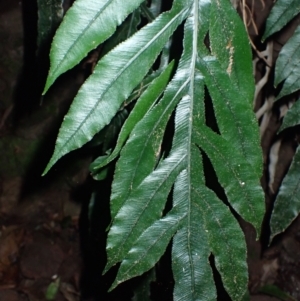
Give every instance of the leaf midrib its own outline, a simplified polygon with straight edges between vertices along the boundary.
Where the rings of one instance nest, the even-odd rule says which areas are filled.
[[[62,57],[60,61],[57,65],[55,69],[52,71],[52,75],[55,74],[60,67],[64,61],[66,57],[75,46],[81,38],[92,25],[99,16],[109,5],[113,5],[111,1],[112,0],[107,0],[106,4],[100,9],[98,11],[96,14],[83,30],[80,33],[75,40],[73,44],[70,46]],[[96,44],[95,47],[97,46]]]
[[[287,58],[286,62],[281,69],[284,70],[289,65],[291,65],[291,68],[289,68],[290,71],[285,78],[283,78],[279,77],[274,84],[277,85],[284,80],[288,79],[288,77],[290,77],[293,72],[294,69],[299,65],[300,59],[299,57],[298,60],[292,59],[295,57],[293,56],[300,53],[297,53],[300,48],[300,45],[299,45],[295,47],[291,55],[288,57]],[[300,31],[299,33],[299,38],[300,36]],[[286,56],[287,56],[286,52],[285,55]]]
[[[166,181],[166,180],[169,176],[181,163],[185,158],[186,156],[187,155],[183,153],[183,156],[179,159],[181,160],[177,161],[175,165],[169,171],[167,175],[165,175],[163,179],[152,193],[148,199],[148,201],[140,212],[141,212],[135,220],[134,222],[130,228],[130,230],[125,237],[123,235],[122,243],[120,244],[118,244],[118,252],[113,258],[115,259],[109,261],[114,262],[119,256],[122,251],[123,253],[123,250],[122,249],[128,238],[132,233],[133,230],[143,214],[148,206],[149,202],[150,203],[157,192]]]
[[[206,204],[206,208],[208,208],[211,212],[211,216],[215,217],[213,218],[216,222],[220,230],[223,234],[222,236],[227,237],[229,237],[228,236],[224,230],[224,229],[220,223],[219,219],[215,216],[215,212],[211,207],[209,202],[207,202],[205,197],[202,197],[202,196],[197,189],[194,189],[195,193],[199,196],[199,200],[200,199]],[[196,203],[195,202],[195,206],[202,212],[203,219],[206,220],[207,215],[203,208]],[[226,246],[228,251],[229,250],[230,251],[231,248],[229,244],[228,243],[229,239],[226,239],[222,241],[224,242]],[[234,262],[233,261],[231,256],[229,256],[229,259],[230,263]],[[210,240],[209,243],[209,248],[212,249],[210,245]],[[234,264],[230,264],[232,266],[234,266]],[[214,193],[213,191],[212,193]],[[227,252],[229,253],[231,252]]]
[[[191,224],[191,211],[192,213],[191,206],[192,206],[191,201],[191,150],[192,137],[193,125],[193,120],[192,115],[193,117],[194,101],[194,85],[197,56],[198,34],[199,20],[198,16],[199,10],[199,2],[196,0],[194,0],[194,16],[193,14],[194,19],[193,38],[192,52],[191,69],[191,73],[189,78],[190,82],[190,96],[189,100],[190,110],[189,109],[190,115],[188,121],[189,121],[188,134],[187,168],[188,180],[187,178],[189,190],[188,191],[187,222],[187,226],[188,234],[190,234]],[[193,261],[191,247],[190,235],[188,235],[187,240],[187,246],[190,265],[191,271],[191,283],[193,299],[196,291],[195,286],[196,286],[194,274],[195,273],[195,269],[193,265]]]
[[[158,242],[170,229],[171,228],[177,228],[178,226],[187,215],[187,213],[183,213],[179,218],[177,215],[176,220],[176,221],[162,232],[160,236],[156,237],[148,247],[148,248],[144,250],[144,252],[140,254],[140,255],[136,260],[133,265],[132,265],[123,273],[126,275],[128,275],[131,269],[135,267],[142,259],[146,257],[147,254],[151,252],[150,250],[155,246]],[[126,258],[125,259],[126,261]]]
[[[106,90],[100,96],[95,105],[86,116],[77,128],[77,130],[67,139],[66,139],[64,144],[60,147],[61,149],[62,150],[58,152],[59,157],[61,157],[60,154],[62,154],[64,149],[65,149],[70,140],[72,140],[77,133],[82,127],[83,124],[85,124],[87,119],[96,111],[98,106],[101,101],[101,97],[106,94],[115,83],[120,76],[124,73],[134,60],[142,53],[147,50],[148,46],[149,45],[154,41],[158,38],[157,37],[165,31],[165,28],[167,28],[184,13],[188,9],[183,9],[169,22],[166,25],[162,30],[161,30],[138,52],[136,54],[133,58],[129,60],[127,64],[125,64],[124,68],[122,68],[118,74],[112,79],[110,84],[108,85]],[[104,57],[104,58],[108,56],[109,54],[108,55]]]
[[[148,143],[154,132],[155,132],[161,121],[169,109],[173,104],[177,97],[184,89],[188,83],[188,80],[186,80],[181,86],[180,88],[166,107],[163,111],[163,112],[157,120],[153,127],[152,128],[144,144],[141,152],[136,164],[134,166],[136,167],[133,169],[133,173],[131,178],[130,187],[132,187],[135,176],[139,165],[144,153],[148,146]]]
[[[228,168],[228,170],[229,168],[237,181],[238,181],[239,185],[243,182],[238,176],[231,164],[226,159],[220,151],[216,148],[214,144],[211,143],[209,139],[207,139],[206,135],[202,135],[200,134],[215,151],[215,152],[219,154],[219,156],[223,158],[224,162]],[[251,209],[251,213],[256,212],[253,210],[252,199],[251,201],[251,196],[249,196],[247,191],[245,189],[241,188],[242,193],[243,191],[243,195],[244,195],[246,200],[248,200],[247,204],[249,205]]]
[[[268,32],[267,31],[267,36],[271,35],[268,33],[272,32],[272,28],[271,25],[273,25],[277,23],[278,23],[278,22],[285,14],[288,10],[292,2],[293,4],[294,0],[292,0],[290,4],[285,7],[282,14],[273,22],[271,24],[267,24],[270,25],[270,28]],[[281,1],[277,1],[274,5],[278,2],[283,5],[281,7],[281,8],[285,6],[285,4],[288,4]],[[289,21],[285,22],[286,25]],[[279,4],[277,8],[280,7]],[[272,34],[275,33],[274,31]],[[264,35],[266,35],[265,33]],[[272,9],[273,11],[273,8]]]
[[[224,102],[229,111],[232,116],[232,119],[233,121],[238,134],[238,140],[239,138],[242,154],[247,161],[247,162],[251,163],[251,160],[250,160],[246,150],[245,147],[245,140],[241,131],[240,122],[241,121],[237,120],[233,110],[232,111],[232,106],[230,100],[231,99],[225,98],[229,101]],[[206,65],[205,61],[203,61],[204,63],[203,65],[205,66],[208,72],[214,81],[214,88],[215,86],[218,90],[220,95],[227,95],[225,94],[224,94],[222,89],[214,75]]]

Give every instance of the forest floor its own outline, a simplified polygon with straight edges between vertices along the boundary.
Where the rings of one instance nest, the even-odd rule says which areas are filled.
[[[28,34],[35,26],[25,15],[32,7],[26,10],[17,0],[12,1],[0,0],[0,301],[41,301],[45,300],[66,301],[92,300],[111,301],[131,300],[131,292],[126,292],[126,288],[122,287],[115,293],[101,296],[101,291],[108,288],[107,282],[100,288],[99,282],[104,281],[100,270],[105,259],[105,239],[103,235],[88,232],[88,206],[91,196],[91,189],[95,184],[89,177],[88,166],[92,159],[91,153],[83,151],[80,156],[72,154],[63,159],[45,178],[40,176],[51,154],[61,120],[84,78],[88,64],[83,64],[74,71],[63,76],[44,99],[36,95],[35,90],[40,91],[37,81],[34,44],[35,39],[34,32]],[[266,193],[266,204],[267,212],[260,241],[256,241],[256,233],[250,225],[241,222],[248,246],[249,288],[252,301],[285,300],[300,300],[300,222],[299,218],[269,246],[269,234],[268,223],[275,194],[268,189],[267,163],[262,183]],[[295,140],[292,134],[288,138],[283,137],[273,190],[277,190],[290,163],[295,150]],[[265,161],[268,162],[268,155],[280,123],[277,112],[278,108],[274,107],[262,140]],[[252,15],[258,31],[262,28],[273,1],[247,1],[250,8],[254,5]],[[277,56],[280,49],[296,26],[300,23],[299,17],[282,32],[274,38],[273,57]],[[154,296],[152,300],[171,301],[172,283],[164,287],[164,283],[157,280],[152,285],[158,296]],[[249,26],[249,34],[259,49],[265,46],[256,41],[257,37],[254,26]],[[256,79],[262,78],[263,72],[258,69]],[[256,103],[263,102],[262,97]],[[105,224],[100,225],[105,230]]]

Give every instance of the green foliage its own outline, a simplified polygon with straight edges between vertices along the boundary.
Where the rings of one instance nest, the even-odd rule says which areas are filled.
[[[277,0],[275,3],[267,20],[266,27],[263,37],[263,41],[274,33],[282,29],[290,20],[297,15],[300,9],[300,5],[299,0]]]
[[[93,74],[86,81],[78,92],[67,115],[66,115],[57,140],[55,151],[45,171],[46,173],[56,161],[64,155],[69,152],[80,147],[92,139],[93,136],[109,123],[113,116],[116,114],[122,103],[145,76],[171,35],[177,27],[186,17],[189,9],[179,2],[172,11],[160,15],[155,21],[144,27],[140,31],[124,42],[120,44],[100,60],[94,70]],[[57,37],[66,39],[63,31],[60,36],[58,30]],[[67,17],[61,25],[67,24]],[[48,79],[52,77],[50,68]],[[81,59],[83,55],[79,54],[77,58]],[[74,64],[69,62],[68,67]],[[80,105],[84,102],[84,108]],[[74,23],[72,19],[68,22]]]
[[[117,29],[110,39],[107,40],[101,52],[102,56],[106,54],[112,49],[122,42],[127,38],[131,36],[136,32],[141,21],[140,10],[139,8],[132,12],[126,19]]]
[[[277,86],[280,82],[284,81],[283,86],[279,94],[275,99],[279,99],[284,96],[292,93],[300,89],[300,70],[299,66],[300,60],[300,52],[299,48],[300,38],[300,26],[295,31],[293,35],[283,47],[280,52],[278,58],[276,62],[275,73],[275,85]],[[300,12],[300,6],[299,9]]]
[[[271,227],[272,237],[281,232],[285,230],[288,226],[297,216],[300,211],[300,179],[299,175],[300,161],[300,148],[298,147],[288,172],[283,181],[280,187],[280,189],[275,202],[273,213],[271,221]]]
[[[52,301],[50,300],[55,300],[57,294],[59,290],[60,282],[60,278],[58,278],[51,282],[47,288],[45,295],[46,300]]]
[[[300,100],[296,101],[287,113],[283,120],[283,122],[279,130],[280,131],[281,131],[287,128],[295,126],[300,124]]]
[[[96,174],[98,170],[99,170],[117,157],[119,153],[127,139],[129,135],[135,127],[137,123],[141,120],[154,104],[161,95],[170,79],[171,73],[174,65],[172,62],[162,73],[149,84],[147,88],[144,92],[139,98],[139,100],[131,112],[128,118],[125,122],[122,128],[117,141],[116,146],[113,152],[108,156],[107,156],[97,164],[93,164],[92,172]],[[140,90],[145,86],[142,86],[138,88]],[[135,148],[134,140],[132,146]],[[147,139],[148,137],[144,135],[144,138]],[[137,134],[141,131],[137,130]],[[139,151],[139,149],[135,149],[135,151]],[[135,136],[134,132],[132,136]],[[129,150],[129,154],[132,150]]]
[[[77,0],[68,11],[53,40],[50,55],[51,65],[44,91],[45,94],[57,77],[73,67],[87,55],[89,51],[94,49],[113,34],[117,27],[126,17],[130,13],[139,6],[142,0],[130,0],[127,5],[123,5],[123,0],[103,0],[99,1],[87,0]],[[84,11],[84,18],[82,16]]]
[[[217,60],[221,64],[221,68],[216,68],[225,71],[229,76],[232,85],[239,89],[239,93],[244,97],[245,102],[252,103],[254,90],[253,91],[254,81],[252,74],[248,70],[252,70],[251,55],[251,51],[249,45],[248,38],[245,32],[244,26],[239,17],[230,5],[223,5],[216,1],[212,1],[212,5],[210,17],[210,27],[209,29],[212,55],[216,56]],[[256,150],[253,150],[258,157]],[[254,166],[258,163],[255,161]]]
[[[297,195],[297,191],[300,179],[299,174],[299,148],[298,148],[289,169],[282,182],[275,200],[274,209],[270,224],[271,224],[271,237],[285,230],[300,212],[300,204]],[[274,85],[276,86],[282,82],[284,82],[279,94],[276,98],[277,100],[299,90],[300,69],[299,65],[300,59],[299,45],[300,39],[300,27],[297,27],[294,33],[280,51],[275,68],[275,76]],[[300,5],[299,1],[293,1],[277,0],[267,20],[264,38],[268,37],[272,34],[282,29],[294,16],[300,12]],[[300,110],[300,104],[298,100],[289,110],[284,118],[279,131],[295,126],[300,124],[299,116]]]
[[[87,1],[77,0],[67,14],[53,41],[51,52],[51,64],[45,92],[58,76],[78,63],[92,49],[112,35],[105,47],[109,52],[100,59],[92,74],[79,90],[61,126],[53,155],[44,173],[48,171],[63,155],[84,145],[111,122],[112,118],[130,102],[135,105],[121,130],[114,151],[98,158],[90,167],[95,178],[103,179],[103,167],[119,156],[115,168],[111,197],[111,213],[112,221],[107,240],[107,264],[104,272],[120,262],[120,268],[111,289],[115,288],[118,284],[149,270],[158,262],[172,239],[172,267],[175,283],[173,300],[216,300],[216,291],[208,258],[213,253],[216,266],[221,275],[225,288],[233,300],[241,300],[247,289],[248,275],[246,261],[246,248],[243,233],[231,211],[232,207],[241,217],[255,226],[258,236],[264,211],[264,199],[259,180],[262,172],[262,157],[260,148],[258,127],[251,105],[254,94],[250,46],[242,22],[228,0],[183,1],[175,0],[171,9],[158,15],[162,1],[152,1],[150,8],[140,1]],[[203,163],[203,152],[208,157],[224,190],[227,200],[221,200],[212,188],[207,187]],[[173,44],[182,42],[175,39],[174,31],[182,24],[184,28],[183,36],[183,51],[178,62],[169,64],[170,38]],[[205,101],[205,87],[211,98],[219,132],[215,132],[207,126]],[[138,29],[140,14],[154,20]],[[164,214],[167,199],[172,196],[172,208]],[[204,43],[208,32],[210,43],[209,49]],[[170,123],[174,123],[174,134],[167,128]],[[116,30],[116,26],[127,17],[125,23]],[[159,71],[152,71],[158,59]],[[165,147],[166,140],[170,142],[170,147]]]

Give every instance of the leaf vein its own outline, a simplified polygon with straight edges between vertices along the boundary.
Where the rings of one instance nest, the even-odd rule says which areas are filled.
[[[232,173],[238,182],[239,184],[244,182],[239,178],[239,177],[238,173],[235,170],[223,155],[215,146],[205,135],[203,135],[199,132],[197,133],[213,148],[224,161],[225,164]],[[250,206],[252,212],[254,212],[254,208],[252,204],[251,198],[246,190],[242,187],[241,188],[241,189],[245,197],[248,201],[248,205]]]
[[[127,62],[120,70],[116,75],[116,76],[112,78],[110,82],[107,86],[107,88],[98,98],[98,99],[92,109],[90,109],[88,113],[79,124],[74,132],[66,139],[64,139],[64,142],[60,149],[62,149],[57,153],[61,156],[64,152],[64,150],[66,146],[74,137],[77,133],[82,127],[82,125],[86,123],[87,119],[96,111],[101,101],[101,97],[106,94],[110,90],[117,80],[127,69],[131,64],[134,61],[145,51],[149,48],[152,42],[154,41],[169,27],[183,14],[187,11],[186,10],[182,10],[163,27],[147,44],[143,47],[129,60]],[[104,57],[104,59],[110,56],[109,55],[109,54]],[[95,69],[95,73],[97,72]]]
[[[123,237],[122,241],[123,242],[118,245],[118,251],[114,257],[113,256],[114,260],[113,261],[115,261],[115,259],[119,257],[119,256],[122,251],[124,245],[129,237],[133,231],[133,230],[139,221],[146,209],[159,189],[165,182],[168,178],[170,174],[176,167],[180,165],[183,160],[185,159],[186,155],[183,155],[180,160],[179,159],[173,167],[173,168],[169,170],[169,171],[163,178],[159,183],[159,184],[149,197],[147,201],[144,205],[140,213],[129,228],[129,230],[125,237]]]

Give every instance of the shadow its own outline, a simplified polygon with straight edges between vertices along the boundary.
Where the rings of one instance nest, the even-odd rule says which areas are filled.
[[[81,300],[108,301],[115,301],[119,300],[130,301],[132,297],[132,280],[120,285],[109,294],[108,291],[116,276],[118,266],[113,267],[104,276],[102,273],[105,267],[107,258],[106,253],[107,228],[110,222],[110,212],[109,205],[112,179],[114,174],[110,174],[105,180],[97,182],[89,179],[86,184],[80,188],[83,194],[84,201],[82,207],[79,223],[80,235],[80,246],[82,254],[83,264],[83,268],[81,278]],[[80,195],[79,190],[75,194]],[[92,195],[91,191],[94,191]]]
[[[212,269],[213,275],[214,280],[216,285],[217,291],[217,300],[220,301],[230,301],[232,300],[226,291],[223,285],[222,281],[221,276],[216,267],[215,262],[214,256],[211,254],[209,258],[209,261]]]
[[[14,124],[16,125],[20,119],[26,114],[33,109],[34,105],[37,104],[39,99],[41,90],[39,86],[41,86],[41,80],[38,78],[36,70],[37,66],[36,57],[37,29],[37,22],[38,18],[37,11],[38,13],[36,1],[30,0],[22,0],[22,15],[24,38],[24,42],[23,67],[17,83],[14,98]]]
[[[17,126],[22,118],[38,108],[42,101],[42,96],[41,96],[45,83],[50,65],[49,58],[50,47],[56,28],[54,28],[48,33],[48,37],[44,39],[43,43],[38,47],[37,43],[38,29],[38,10],[37,1],[31,0],[22,0],[22,17],[24,37],[24,42],[23,67],[18,79],[14,95],[14,107],[13,120],[14,126]]]

